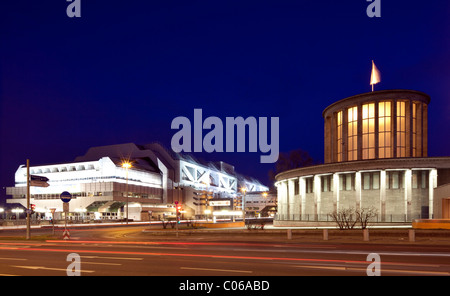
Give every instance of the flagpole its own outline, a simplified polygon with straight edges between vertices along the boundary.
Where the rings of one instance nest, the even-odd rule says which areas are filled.
[[[372,70],[371,77],[373,77],[374,71],[374,62],[372,59]],[[373,81],[371,81],[372,91],[373,93],[374,89],[374,86]]]

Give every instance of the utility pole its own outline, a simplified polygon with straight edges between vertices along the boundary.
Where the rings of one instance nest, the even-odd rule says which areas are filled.
[[[27,227],[26,230],[26,238],[27,240],[30,239],[30,210],[29,212],[30,206],[30,168],[29,159],[27,159],[27,204],[26,215],[27,213],[26,220]]]

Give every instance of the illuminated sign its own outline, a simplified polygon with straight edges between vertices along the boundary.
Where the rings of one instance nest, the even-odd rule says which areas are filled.
[[[230,206],[230,200],[212,200],[210,201],[209,202],[209,206]]]

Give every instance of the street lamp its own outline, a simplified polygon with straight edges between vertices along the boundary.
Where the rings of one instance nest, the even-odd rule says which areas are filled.
[[[130,167],[131,169],[131,163],[129,162],[123,162],[122,165],[122,167],[126,169],[126,224],[128,224],[128,209],[129,205],[128,190],[128,171]]]
[[[262,196],[264,199],[264,201],[263,210],[264,208],[267,204],[267,199],[268,193],[266,192],[262,192]],[[261,208],[259,208],[259,212],[258,216],[260,219],[261,215]]]

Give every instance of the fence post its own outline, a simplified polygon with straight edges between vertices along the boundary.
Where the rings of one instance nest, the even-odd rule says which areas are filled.
[[[323,240],[326,240],[327,242],[328,238],[328,229],[323,229]]]
[[[292,239],[292,229],[287,229],[287,239],[290,240]]]

